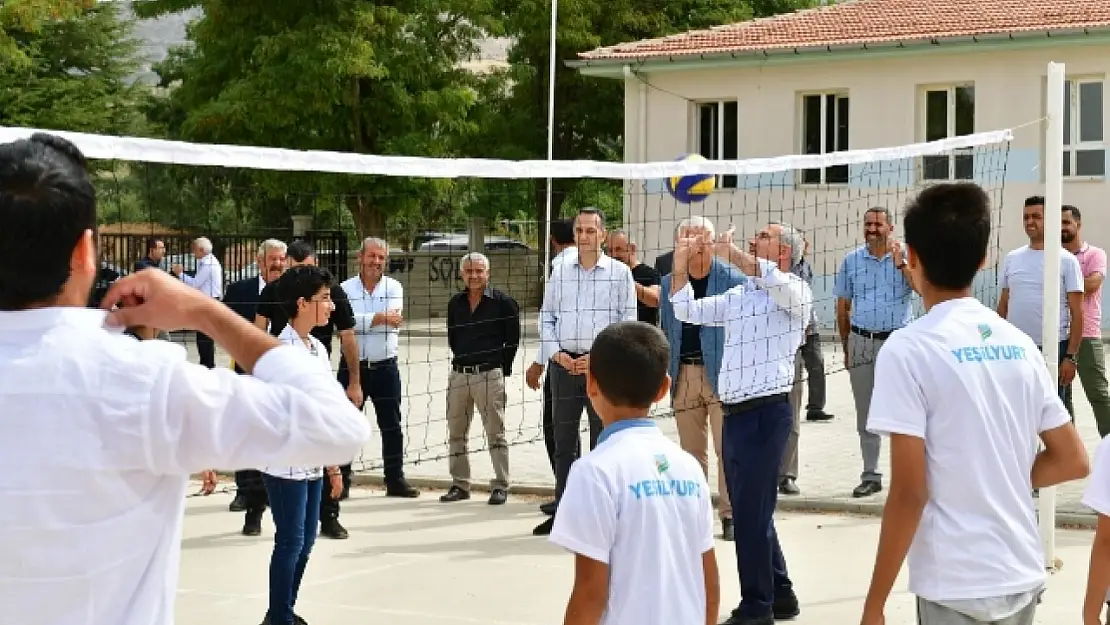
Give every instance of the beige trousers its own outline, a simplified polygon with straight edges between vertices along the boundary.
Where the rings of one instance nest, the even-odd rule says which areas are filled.
[[[506,401],[505,383],[503,373],[499,368],[479,373],[461,373],[451,370],[447,398],[447,419],[449,462],[449,471],[455,485],[469,492],[471,475],[468,446],[469,432],[475,406],[481,417],[495,474],[490,488],[509,489],[509,457],[505,434],[504,416]]]
[[[722,457],[723,406],[713,391],[703,365],[680,364],[679,373],[672,402],[681,447],[697,459],[708,480],[708,465],[709,429],[712,428],[713,446],[717,461],[717,483],[719,495],[719,516],[723,519],[732,519],[732,514]]]

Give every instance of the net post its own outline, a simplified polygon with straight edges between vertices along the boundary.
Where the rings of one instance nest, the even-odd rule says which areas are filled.
[[[549,46],[548,122],[547,135],[547,161],[553,161],[554,125],[556,54],[558,0],[551,0]],[[550,270],[551,253],[551,222],[553,198],[552,179],[549,175],[546,180],[545,205],[544,258],[542,280],[546,284]]]
[[[1045,227],[1044,288],[1042,342],[1044,358],[1052,380],[1058,380],[1059,350],[1060,290],[1060,268],[1061,246],[1059,230],[1062,219],[1062,205],[1065,65],[1053,62],[1048,64],[1047,74],[1046,105],[1047,119],[1045,141],[1045,192],[1044,221]],[[1055,543],[1056,487],[1040,489],[1038,500],[1038,519],[1047,570],[1056,569]]]

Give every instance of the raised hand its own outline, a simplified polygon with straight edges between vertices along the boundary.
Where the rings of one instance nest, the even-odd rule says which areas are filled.
[[[110,312],[107,323],[119,327],[147,326],[166,330],[199,329],[195,325],[204,312],[220,305],[216,300],[155,268],[148,268],[117,280],[110,288],[102,301],[102,307]]]

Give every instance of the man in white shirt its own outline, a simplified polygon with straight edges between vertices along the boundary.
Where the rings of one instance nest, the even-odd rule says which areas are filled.
[[[69,142],[50,135],[40,134],[0,147],[0,263],[0,404],[0,582],[0,622],[40,625],[172,625],[183,519],[190,474],[212,466],[233,469],[277,463],[313,466],[340,463],[356,454],[370,433],[367,424],[326,370],[259,330],[211,297],[157,270],[144,270],[115,282],[102,305],[124,304],[112,313],[85,308],[97,272],[95,195],[81,152]],[[252,375],[240,376],[228,369],[210,370],[188,362],[183,347],[159,340],[141,341],[122,335],[122,328],[138,326],[200,330],[211,336]]]
[[[197,260],[197,268],[194,276],[188,275],[180,264],[174,265],[171,269],[172,273],[181,279],[184,283],[217,300],[222,299],[223,287],[223,279],[222,266],[213,253],[213,244],[207,237],[199,237],[193,241],[192,249],[194,256]],[[209,336],[198,332],[196,336],[197,348],[200,364],[212,369],[215,365],[215,344]]]
[[[389,252],[388,244],[380,238],[368,237],[363,242],[358,255],[360,273],[340,284],[348,298],[356,320],[355,333],[359,348],[359,378],[364,398],[370,401],[373,407],[382,441],[384,476],[387,496],[409,498],[419,497],[420,491],[409,484],[405,478],[403,467],[404,453],[404,435],[401,410],[403,392],[397,357],[400,328],[403,323],[404,290],[400,282],[384,274]],[[345,360],[339,364],[338,379],[345,388],[348,384],[350,373]]]
[[[778,494],[779,472],[794,419],[788,397],[794,378],[794,361],[810,319],[813,297],[809,286],[789,269],[801,259],[805,243],[799,231],[785,224],[772,223],[758,232],[750,244],[752,254],[733,245],[731,229],[719,237],[713,251],[751,278],[721,294],[697,299],[689,280],[689,260],[693,250],[712,244],[706,237],[682,239],[676,245],[670,294],[675,316],[682,322],[725,327],[724,352],[718,386],[725,414],[723,426],[723,459],[732,508],[735,543],[742,599],[725,624],[730,625],[772,625],[776,619],[790,619],[801,613],[772,519]]]
[[[1010,252],[1003,261],[1000,279],[1001,291],[997,309],[999,316],[1006,319],[1032,339],[1037,348],[1042,350],[1045,246],[1044,199],[1038,195],[1026,199],[1023,211],[1023,224],[1030,243]],[[1060,255],[1059,364],[1059,392],[1062,397],[1075,376],[1078,358],[1083,336],[1083,278],[1079,261],[1061,243],[1056,237],[1052,236],[1051,245],[1061,245]],[[1057,226],[1053,225],[1050,231],[1055,235]]]
[[[918,622],[922,625],[1033,625],[1037,598],[1045,582],[1044,560],[1031,490],[1085,477],[1088,470],[1087,454],[1065,410],[1039,351],[1029,337],[974,298],[971,289],[976,273],[985,261],[991,234],[990,198],[973,182],[928,186],[907,208],[904,219],[909,271],[927,313],[890,337],[879,354],[868,429],[890,438],[892,474],[873,575],[860,624],[882,625],[885,604],[908,552],[910,591],[917,596]]]
[[[553,432],[556,450],[556,505],[561,496],[572,465],[578,456],[581,416],[584,408],[587,413],[590,431],[590,448],[594,448],[602,426],[585,393],[585,376],[590,348],[594,339],[605,327],[620,321],[635,320],[637,315],[635,283],[628,266],[604,254],[601,247],[606,235],[602,214],[595,208],[583,208],[574,220],[577,258],[555,265],[546,287],[540,313],[541,361],[551,363],[548,375],[551,379]],[[533,530],[534,535],[549,535],[554,521],[550,517]]]

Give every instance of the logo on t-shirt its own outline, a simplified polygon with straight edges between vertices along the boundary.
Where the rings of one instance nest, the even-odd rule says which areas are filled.
[[[977,326],[982,340],[985,341],[991,337],[992,333],[991,329],[989,325],[984,323],[982,323]]]
[[[951,352],[959,363],[987,362],[998,361],[1018,361],[1026,359],[1026,348],[1016,345],[978,345],[952,349]],[[985,323],[978,323],[977,328],[981,341],[986,342],[993,334],[991,327]]]
[[[665,473],[669,468],[669,464],[665,455],[661,454],[654,455],[654,457],[656,468],[659,473]]]

